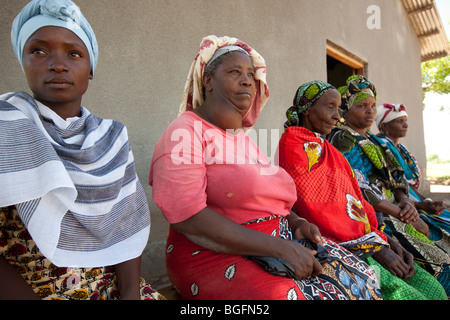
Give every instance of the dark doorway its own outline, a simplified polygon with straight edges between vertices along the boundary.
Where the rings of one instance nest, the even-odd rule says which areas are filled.
[[[346,81],[349,76],[357,74],[367,76],[367,63],[360,58],[341,47],[328,40],[327,41],[326,49],[327,57],[326,55],[327,71],[327,82],[331,84],[337,88],[346,84]]]
[[[356,70],[353,68],[327,55],[327,82],[331,84],[337,88],[344,85],[348,77],[352,75],[356,74]]]

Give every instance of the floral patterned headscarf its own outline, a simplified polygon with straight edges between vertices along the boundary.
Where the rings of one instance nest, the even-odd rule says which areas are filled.
[[[222,37],[218,37],[213,34],[202,39],[199,51],[191,66],[186,82],[179,110],[179,116],[186,111],[191,111],[204,103],[203,91],[203,77],[206,66],[218,49],[226,46],[235,45],[241,47],[248,53],[252,60],[255,70],[256,94],[253,98],[252,104],[243,120],[243,130],[251,129],[255,123],[260,113],[269,97],[269,90],[266,81],[266,66],[265,61],[261,55],[249,46],[238,39],[226,36]]]
[[[321,81],[312,81],[304,84],[299,87],[293,100],[293,105],[286,112],[287,121],[284,126],[286,128],[292,126],[301,126],[300,121],[301,115],[304,111],[315,103],[326,92],[331,89],[336,89],[331,85]]]
[[[376,89],[374,85],[364,77],[360,75],[353,75],[348,78],[346,82],[347,85],[341,87],[337,89],[341,95],[341,108],[345,114],[351,107],[367,97],[374,97],[376,100],[377,94]]]

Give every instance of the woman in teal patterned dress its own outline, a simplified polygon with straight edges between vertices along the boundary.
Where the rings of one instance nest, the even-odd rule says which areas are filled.
[[[347,85],[338,89],[341,94],[341,108],[343,112],[344,124],[335,128],[327,138],[336,148],[342,152],[353,168],[358,179],[363,195],[379,214],[386,226],[385,231],[388,235],[394,238],[406,249],[413,254],[416,262],[434,276],[446,290],[447,296],[450,296],[450,258],[449,253],[431,240],[428,226],[420,217],[412,201],[409,197],[409,188],[402,168],[384,141],[369,131],[376,118],[376,91],[375,86],[362,76],[355,75],[348,78]]]

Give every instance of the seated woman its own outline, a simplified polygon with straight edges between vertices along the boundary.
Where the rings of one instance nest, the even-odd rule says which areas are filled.
[[[77,6],[69,0],[33,1],[24,7],[13,23],[11,35],[13,48],[21,64],[33,95],[23,92],[7,93],[0,96],[0,179],[2,186],[0,193],[0,299],[158,299],[163,298],[140,278],[140,257],[147,243],[150,229],[150,217],[146,197],[135,171],[133,157],[124,125],[116,121],[98,118],[81,105],[82,98],[94,73],[98,57],[98,48],[94,33]]]
[[[380,299],[378,289],[372,287],[376,279],[366,263],[327,239],[322,239],[317,227],[289,212],[296,198],[295,186],[290,176],[281,168],[271,165],[263,153],[245,132],[251,129],[269,97],[265,61],[255,50],[236,38],[209,36],[203,39],[198,53],[191,67],[185,87],[179,117],[170,124],[156,145],[152,160],[149,181],[153,188],[153,198],[170,224],[166,255],[166,265],[169,278],[184,299],[262,299],[274,300],[297,299]],[[253,259],[257,257],[280,258],[294,269],[293,277],[281,277],[268,272]],[[291,241],[294,237],[326,246],[332,261],[321,265],[315,256],[317,250],[312,250],[296,241]]]
[[[383,104],[377,108],[377,115],[376,120],[377,126],[380,132],[377,136],[381,138],[386,144],[402,168],[409,185],[409,197],[412,200],[422,219],[427,223],[430,230],[431,239],[437,242],[441,246],[449,247],[450,217],[450,213],[445,207],[443,201],[434,201],[429,198],[425,198],[418,190],[420,183],[421,173],[417,162],[415,158],[403,144],[399,140],[407,135],[408,127],[408,116],[405,106],[400,104]]]
[[[433,201],[422,196],[418,190],[420,182],[420,169],[414,157],[403,144],[399,142],[400,138],[407,136],[408,126],[406,108],[404,105],[384,104],[377,108],[377,115],[376,120],[377,126],[380,132],[377,136],[383,140],[394,156],[396,160],[403,169],[409,186],[409,196],[418,211],[421,218],[428,226],[431,240],[447,252],[450,252],[450,212],[446,210],[443,201]]]
[[[288,109],[284,132],[279,142],[279,163],[293,178],[296,185],[298,198],[294,205],[294,210],[299,216],[316,225],[323,236],[336,242],[364,260],[380,273],[382,297],[387,300],[412,299],[447,299],[446,295],[439,283],[428,273],[413,263],[412,255],[394,240],[382,233],[383,224],[379,224],[374,209],[363,197],[353,171],[345,157],[326,140],[320,136],[329,134],[340,118],[339,107],[342,101],[339,92],[330,84],[319,81],[312,81],[299,86],[293,101],[293,106]],[[438,289],[432,291],[430,287]]]
[[[352,76],[347,81],[347,85],[338,89],[341,94],[341,107],[345,124],[335,128],[327,138],[347,159],[358,177],[360,187],[365,199],[373,206],[375,210],[384,214],[383,220],[387,227],[384,232],[396,239],[405,249],[411,253],[419,264],[437,278],[449,296],[450,280],[447,276],[450,260],[449,254],[430,240],[428,226],[419,216],[413,202],[409,199],[407,182],[403,170],[383,141],[369,131],[376,117],[376,91],[375,86],[362,76]]]

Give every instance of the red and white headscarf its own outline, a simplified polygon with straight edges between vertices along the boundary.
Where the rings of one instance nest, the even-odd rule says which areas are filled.
[[[222,37],[218,37],[214,35],[211,35],[203,38],[200,46],[199,51],[192,64],[186,81],[178,116],[187,111],[191,111],[199,106],[204,102],[203,95],[203,77],[205,68],[208,63],[213,57],[216,51],[221,48],[228,46],[238,46],[244,49],[252,59],[253,65],[255,69],[256,93],[253,99],[252,104],[243,120],[243,130],[251,129],[255,123],[260,113],[269,97],[269,90],[266,81],[266,66],[265,61],[261,55],[249,46],[238,39],[226,36]]]
[[[402,104],[383,104],[378,107],[377,110],[376,123],[379,130],[380,130],[383,123],[387,123],[397,118],[404,116],[408,116],[406,112],[406,107]]]

